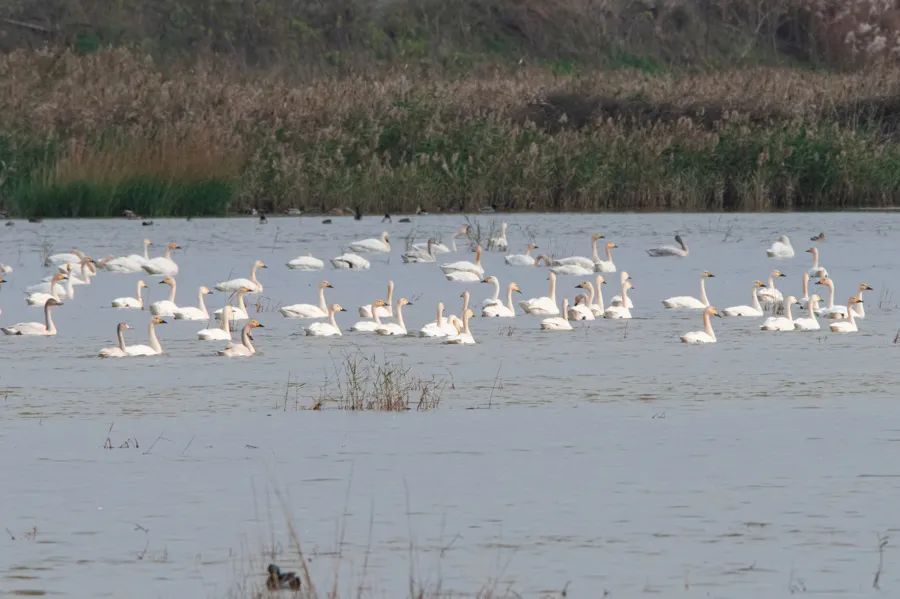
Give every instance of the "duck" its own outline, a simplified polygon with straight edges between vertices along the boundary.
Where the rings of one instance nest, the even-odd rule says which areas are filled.
[[[849,315],[845,319],[829,323],[830,330],[835,333],[851,333],[858,332],[858,326],[856,322],[856,314],[853,308],[855,305],[862,304],[862,300],[855,296],[853,296],[848,301],[845,314]]]
[[[612,250],[618,247],[615,243],[608,241],[605,245],[605,250],[606,260],[596,260],[594,264],[594,269],[596,272],[609,273],[615,273],[617,269],[613,261]]]
[[[594,286],[590,281],[585,281],[575,286],[575,288],[582,289],[587,292],[587,296],[578,296],[573,306],[568,309],[568,318],[571,320],[595,320],[595,316],[593,308],[595,291]],[[578,298],[584,297],[585,302],[579,302]]]
[[[864,304],[861,300],[859,303],[854,303],[852,308],[856,318],[864,319],[866,316]],[[856,296],[858,299],[863,300],[863,293],[866,291],[871,291],[874,289],[867,283],[864,282],[859,284]]]
[[[429,238],[424,251],[413,247],[408,251],[401,255],[402,262],[407,263],[434,263],[436,260],[434,249],[435,240]]]
[[[267,571],[268,571],[266,586],[269,591],[289,590],[298,592],[301,588],[301,581],[294,572],[282,572],[278,566],[274,564],[269,564]]]
[[[557,304],[556,295],[557,275],[551,271],[548,278],[549,282],[549,295],[525,300],[519,302],[520,308],[527,314],[542,316],[554,316],[560,314],[559,308]]]
[[[795,252],[787,235],[781,235],[766,251],[767,256],[771,258],[784,259],[794,258]]]
[[[536,261],[534,257],[529,254],[540,247],[533,243],[529,243],[526,247],[525,253],[521,254],[513,254],[505,256],[505,263],[510,266],[536,266]]]
[[[482,317],[515,318],[515,309],[513,301],[513,293],[522,293],[517,283],[511,281],[507,287],[507,300],[505,305],[501,302],[484,305],[481,312]]]
[[[47,299],[44,305],[44,322],[25,322],[19,323],[0,329],[4,334],[12,336],[54,336],[58,333],[51,315],[51,309],[55,307],[65,305],[61,301],[52,297]]]
[[[63,280],[68,279],[68,275],[61,273],[55,273],[49,282],[48,288],[53,291],[47,292],[33,292],[27,295],[25,300],[27,305],[32,306],[44,306],[47,300],[52,298],[57,300],[64,299],[68,299],[65,291],[60,284]]]
[[[569,320],[568,312],[569,310],[569,303],[567,298],[564,298],[563,303],[562,316],[549,317],[542,320],[540,324],[540,329],[543,331],[570,331],[574,330]]]
[[[425,325],[420,329],[418,335],[421,337],[427,337],[442,338],[459,334],[459,331],[450,323],[448,319],[444,317],[445,306],[442,302],[438,302],[437,309],[436,320]]]
[[[117,345],[112,347],[107,347],[100,350],[98,356],[102,358],[118,358],[127,357],[128,355],[124,337],[124,332],[131,328],[126,322],[121,322],[117,324],[116,334],[117,338]]]
[[[151,239],[143,239],[143,255],[137,254],[107,259],[102,262],[102,268],[110,272],[119,273],[138,273],[143,272],[143,266],[150,262],[149,249],[152,245]]]
[[[227,304],[223,308],[223,318],[219,319],[221,323],[219,327],[202,329],[197,332],[198,340],[205,341],[221,341],[219,340],[232,341],[230,326],[232,319],[232,307]]]
[[[305,330],[306,336],[318,336],[322,337],[337,336],[342,336],[341,330],[336,321],[336,314],[339,312],[347,312],[340,304],[332,304],[329,308],[328,322],[315,322],[310,324]]]
[[[817,331],[821,328],[816,316],[819,309],[819,303],[821,300],[820,295],[814,294],[809,297],[807,307],[808,313],[808,317],[802,317],[794,319],[795,330],[800,331]]]
[[[166,300],[161,300],[150,304],[149,310],[152,315],[164,317],[173,317],[178,308],[176,301],[177,284],[174,278],[170,276],[167,276],[158,283],[170,286],[169,298]]]
[[[491,237],[488,242],[488,250],[495,251],[508,251],[507,230],[508,226],[506,222],[502,222],[499,233]]]
[[[625,282],[631,280],[631,277],[627,271],[622,271],[619,277],[620,289],[624,286]],[[613,296],[610,301],[610,305],[619,305],[623,303],[621,292],[620,294]],[[627,298],[624,304],[629,310],[634,308],[631,298]]]
[[[389,280],[387,284],[387,294],[386,298],[381,305],[375,307],[379,317],[384,318],[389,318],[393,316],[393,308],[395,284],[393,280]],[[373,304],[361,306],[358,309],[359,316],[363,318],[373,318]]]
[[[375,329],[376,334],[384,336],[403,336],[407,335],[407,329],[403,318],[402,309],[404,306],[413,304],[406,298],[401,298],[397,301],[395,310],[396,318],[396,322],[390,323],[384,323],[379,327]]]
[[[604,310],[603,317],[607,319],[632,319],[631,309],[627,307],[630,302],[628,291],[635,288],[631,280],[624,280],[622,287],[621,302],[612,304]]]
[[[820,232],[820,233],[811,237],[810,240],[816,242],[824,242],[826,239],[826,235],[824,232]]]
[[[784,304],[785,316],[775,316],[767,318],[759,328],[764,331],[793,331],[796,329],[794,319],[792,313],[792,306],[798,302],[796,296],[787,296],[784,300]]]
[[[484,270],[481,265],[482,249],[480,245],[475,248],[475,258],[474,262],[466,261],[459,261],[451,263],[446,263],[439,266],[445,275],[455,272],[467,272],[472,273],[479,277],[479,279],[484,276]]]
[[[236,344],[230,341],[225,349],[217,351],[217,355],[227,357],[248,357],[253,355],[257,352],[252,342],[254,341],[252,331],[257,328],[264,328],[264,325],[254,319],[243,326],[241,336],[241,344]]]
[[[198,307],[180,307],[173,312],[174,319],[179,320],[209,320],[209,314],[204,300],[205,296],[213,293],[208,287],[200,286],[198,292]]]
[[[819,250],[815,247],[811,247],[805,251],[812,255],[812,265],[808,272],[811,277],[818,278],[828,277],[827,269],[819,265],[820,255]]]
[[[150,320],[148,328],[148,345],[140,345],[126,346],[125,349],[128,357],[154,356],[163,355],[164,351],[158,339],[156,332],[156,326],[163,324],[167,324],[167,321],[158,316],[153,316]]]
[[[363,257],[353,253],[345,253],[330,260],[334,269],[350,270],[368,270],[371,265],[369,261]]]
[[[251,269],[250,278],[237,278],[215,284],[215,289],[219,291],[233,292],[243,288],[249,289],[251,293],[261,293],[264,289],[263,285],[257,280],[257,269],[268,269],[267,265],[261,260],[256,260]]]
[[[149,287],[144,280],[138,280],[137,285],[136,293],[135,297],[120,297],[112,300],[111,305],[113,308],[134,309],[144,310],[143,290]]]
[[[600,239],[604,239],[604,235],[595,232],[591,237],[592,257],[574,256],[558,259],[551,262],[551,266],[578,265],[593,272],[596,263],[600,260],[597,248],[597,244]]]
[[[305,256],[299,256],[288,261],[286,265],[289,269],[305,271],[318,271],[324,269],[324,262],[321,260],[312,256],[310,253]]]
[[[769,276],[767,285],[757,289],[756,293],[759,300],[769,305],[776,304],[781,304],[784,298],[782,292],[775,287],[775,279],[787,277],[781,270],[774,270]]]
[[[680,234],[676,234],[674,238],[678,246],[663,246],[652,248],[647,250],[648,255],[652,257],[686,257],[689,253],[689,249]]]
[[[700,283],[700,299],[690,296],[676,296],[665,299],[661,302],[665,308],[674,309],[698,309],[703,310],[710,305],[706,292],[705,283],[706,279],[716,276],[709,271],[705,271],[701,274]]]
[[[377,328],[381,327],[382,325],[379,314],[382,311],[378,309],[386,306],[385,300],[381,299],[378,299],[371,304],[372,307],[376,308],[370,317],[374,320],[363,320],[358,322],[351,326],[349,330],[356,332],[375,332]]]
[[[147,263],[142,265],[142,269],[147,273],[151,275],[158,275],[171,277],[177,275],[179,271],[178,265],[171,257],[172,250],[179,250],[182,248],[176,243],[172,242],[166,245],[166,249],[163,256],[150,259]]]
[[[370,238],[352,242],[349,246],[350,249],[355,252],[377,252],[386,253],[391,251],[391,246],[388,232],[383,232],[379,238]]]
[[[471,345],[476,343],[476,342],[469,326],[470,320],[474,315],[474,312],[470,309],[468,309],[463,312],[461,325],[456,329],[457,333],[446,338],[444,344],[463,345]]]
[[[230,312],[232,322],[237,321],[249,319],[249,312],[245,303],[245,297],[250,291],[249,289],[243,288],[236,292],[236,306],[233,306]],[[214,311],[214,318],[217,320],[221,320],[224,312],[224,308],[221,308]]]
[[[759,317],[763,316],[764,312],[760,304],[757,290],[766,286],[762,281],[755,280],[751,292],[751,305],[743,305],[728,307],[721,312],[726,316],[739,317]]]
[[[334,286],[328,282],[323,280],[318,285],[318,305],[308,304],[297,304],[285,306],[279,309],[279,312],[286,318],[315,319],[328,317],[328,305],[325,299],[325,289],[330,289]]]
[[[819,310],[818,315],[830,319],[839,319],[846,318],[847,315],[845,306],[839,306],[834,304],[835,294],[835,285],[832,279],[826,277],[822,277],[815,284],[828,287],[829,292],[827,306]]]
[[[701,344],[716,343],[717,339],[712,327],[711,320],[711,316],[721,317],[721,315],[715,306],[707,306],[703,311],[703,320],[704,330],[689,332],[680,337],[682,342],[688,344]]]

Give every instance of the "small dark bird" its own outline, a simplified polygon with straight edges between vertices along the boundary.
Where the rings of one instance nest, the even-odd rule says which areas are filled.
[[[322,222],[322,224],[332,224],[332,220],[330,219],[324,219]]]
[[[186,218],[186,221],[190,222],[192,220],[192,216],[188,215]]]
[[[142,221],[142,226],[151,226],[154,224],[152,220],[148,221]]]
[[[381,223],[385,223],[386,222],[391,223],[392,221],[391,217],[389,213],[385,213],[384,217],[382,218]]]
[[[820,241],[825,241],[826,237],[825,233],[824,232],[820,232],[819,234],[814,236],[810,238],[811,241],[822,242]]]
[[[42,223],[43,221],[43,219],[39,217],[32,217],[28,218],[28,220],[29,223]]]
[[[261,212],[259,214],[259,224],[265,224],[268,222],[265,213]]]
[[[357,220],[361,220],[362,218],[362,212],[360,207],[356,206],[355,208],[354,206],[354,219]]]
[[[420,206],[422,205],[418,205],[416,209],[416,214],[419,215],[426,215],[429,213]]]
[[[280,568],[274,564],[268,565],[268,576],[266,584],[267,588],[272,591],[283,590],[289,590],[298,591],[301,587],[301,582],[294,572],[281,572]]]
[[[402,218],[397,222],[402,223],[411,223],[411,219],[409,218]]]
[[[14,226],[15,223],[12,221],[7,221],[5,224],[5,226],[10,227],[10,226]]]

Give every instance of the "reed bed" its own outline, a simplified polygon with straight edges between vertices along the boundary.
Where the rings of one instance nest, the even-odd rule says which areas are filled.
[[[898,67],[887,66],[846,73],[763,67],[702,73],[647,73],[636,69],[594,70],[566,76],[542,67],[484,69],[465,75],[435,75],[401,68],[364,75],[311,77],[303,80],[209,64],[165,68],[132,50],[109,49],[82,56],[70,51],[19,51],[0,56],[0,200],[7,211],[20,216],[111,216],[128,209],[147,215],[221,215],[255,208],[272,213],[294,208],[319,212],[359,206],[364,212],[467,211],[490,205],[506,210],[583,211],[626,210],[734,210],[833,209],[892,205],[900,184]]]

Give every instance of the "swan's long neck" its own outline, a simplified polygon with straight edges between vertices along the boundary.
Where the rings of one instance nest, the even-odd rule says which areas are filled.
[[[817,250],[811,253],[813,262],[812,263],[812,269],[816,271],[819,267],[819,254]]]
[[[804,299],[809,297],[809,273],[803,273],[802,282],[802,291]]]
[[[612,263],[613,261],[612,255],[612,251],[611,247],[607,246],[605,252],[606,257],[608,262]]]
[[[701,278],[700,287],[701,285],[701,301],[705,306],[709,306],[709,302],[706,291],[705,286],[705,282],[706,278]],[[623,296],[624,298],[624,293]]]
[[[816,321],[817,321],[817,313],[819,306],[818,300],[810,300],[807,307],[808,309],[809,317]]]
[[[138,302],[140,309],[143,310],[144,308],[144,302],[142,293],[144,288],[139,280],[137,285],[136,292],[136,298]]]
[[[439,304],[437,308],[436,317],[436,321],[435,321],[438,327],[442,326],[444,318],[443,317],[443,306]]]
[[[500,284],[498,279],[495,279],[492,283],[494,288],[492,298],[495,302],[499,300],[500,288]]]
[[[245,294],[243,293],[239,293],[238,296],[238,308],[244,312],[245,313],[249,314],[247,311],[244,298]]]
[[[327,313],[328,309],[325,298],[325,288],[320,286],[319,293],[319,307],[322,311]]]
[[[602,293],[602,284],[598,279],[595,289],[595,293],[596,299],[595,303],[601,311],[605,310],[603,294]],[[625,301],[624,296],[623,297],[623,301]]]
[[[171,260],[171,253],[172,249],[169,247],[167,247],[164,253],[164,258]]]
[[[144,245],[144,257],[145,261],[150,259],[149,254],[149,243],[146,242],[142,245]]]
[[[865,315],[865,306],[863,302],[862,304],[864,290],[860,289],[856,296],[860,301],[860,303],[854,304],[853,309],[854,307],[854,312],[862,317]]]
[[[551,275],[550,280],[549,296],[554,305],[556,304],[556,278]]]
[[[152,349],[157,353],[162,353],[163,349],[157,337],[155,327],[156,327],[155,323],[151,321],[149,328],[149,344]]]
[[[388,284],[387,295],[387,302],[386,302],[388,306],[392,306],[393,304],[394,288],[393,282]]]
[[[257,275],[258,265],[256,264],[255,263],[251,269],[250,279],[253,283],[258,285],[259,283],[257,279]]]
[[[683,240],[679,239],[678,242],[681,247],[682,251],[686,254],[688,253],[688,248],[686,244]]]
[[[205,303],[204,296],[205,295],[202,291],[198,291],[198,306],[201,311],[205,314],[208,313]]]
[[[834,302],[835,294],[835,287],[832,281],[828,284],[829,292],[828,308],[832,310],[835,306]]]
[[[592,239],[592,259],[595,263],[600,261],[600,258],[597,245],[599,240],[597,239]]]
[[[462,313],[465,314],[469,308],[470,297],[468,293],[466,293],[463,298],[464,300],[463,304]]]
[[[629,289],[627,285],[623,284],[622,286],[622,290],[621,294],[622,298],[622,306],[627,309],[628,303],[628,293]],[[702,286],[702,281],[701,284]]]
[[[709,335],[715,341],[715,335],[712,327],[711,320],[711,316],[708,312],[704,312],[703,320],[704,324],[704,329],[707,335]]]
[[[529,246],[526,249],[524,256],[530,257],[530,255],[533,250],[533,248]]]
[[[176,283],[173,278],[169,295],[169,301],[173,303],[175,303],[176,295]]]
[[[587,304],[589,308],[594,303],[594,299],[595,293],[593,284],[587,283],[586,290],[588,294]]]
[[[793,304],[789,302],[786,302],[785,310],[786,312],[786,317],[789,321],[793,323],[794,319],[792,313],[792,308]]]
[[[51,307],[49,304],[45,304],[44,310],[45,324],[45,328],[48,333],[53,334],[57,332],[55,325],[52,319],[51,311]]]
[[[406,330],[405,322],[403,318],[402,309],[402,304],[398,303],[396,309],[397,314],[396,315],[397,324],[404,330]]]
[[[120,328],[117,331],[117,340],[119,349],[124,352],[126,347],[125,343],[124,334],[124,329]]]
[[[84,282],[89,284],[91,282],[91,278],[92,274],[88,266],[88,262],[82,262],[81,267],[81,277]]]
[[[508,287],[507,296],[507,307],[510,311],[514,313],[515,309],[514,310],[513,297],[513,286],[511,283]]]
[[[242,331],[242,343],[251,353],[255,353],[255,349],[252,343],[250,334],[251,328],[249,325],[245,325]]]
[[[232,317],[232,310],[230,305],[226,305],[223,309],[222,315],[221,326],[222,330],[223,330],[230,335],[231,334],[230,325],[230,321]]]
[[[564,297],[562,313],[562,317],[567,323],[569,319],[568,314],[568,307],[569,309],[568,299]]]
[[[469,326],[470,316],[471,315],[467,312],[463,314],[463,333],[471,336],[471,332]]]
[[[67,280],[66,287],[66,297],[69,299],[74,299],[74,286],[73,278],[70,273],[70,275]]]
[[[336,329],[338,329],[338,326],[336,322],[336,313],[334,310],[330,310],[329,313],[329,321],[332,326]]]
[[[853,309],[854,305],[852,302],[848,302],[847,307],[847,319],[851,324],[855,326],[855,312]]]
[[[757,291],[757,287],[755,285],[752,290],[751,296],[752,296],[751,302],[751,306],[757,311],[761,311],[761,306],[759,302]]]

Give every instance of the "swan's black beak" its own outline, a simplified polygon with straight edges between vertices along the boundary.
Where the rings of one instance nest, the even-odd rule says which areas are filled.
[[[161,320],[157,323],[160,324],[166,324],[169,323],[165,320]]]
[[[413,302],[409,302],[408,300],[407,305],[414,305]]]
[[[346,312],[347,310],[344,308],[342,308],[338,311],[342,312]]]
[[[265,327],[262,323],[258,323],[256,328],[265,328]]]
[[[264,264],[263,263],[260,267],[264,269],[268,269],[268,266]]]
[[[783,273],[781,273],[777,276],[780,278],[784,278],[787,276]]]
[[[159,281],[158,285],[159,284],[165,284],[165,283],[164,279],[163,281]]]
[[[519,289],[515,289],[514,291],[519,294],[522,294],[522,291]]]
[[[334,288],[332,284],[331,285],[330,283],[326,285],[326,288]]]

